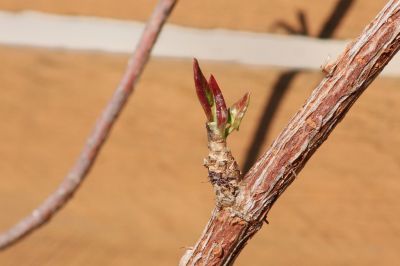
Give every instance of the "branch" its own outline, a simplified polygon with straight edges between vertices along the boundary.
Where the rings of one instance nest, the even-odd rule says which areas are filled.
[[[334,128],[341,120],[361,94],[383,69],[400,48],[400,0],[391,0],[358,38],[350,44],[336,62],[326,69],[327,74],[304,105],[297,113],[273,143],[270,148],[255,164],[239,183],[239,190],[233,205],[224,208],[216,207],[202,235],[194,247],[186,251],[179,265],[231,265],[250,238],[261,229],[269,211],[274,203],[296,177],[308,160],[318,148],[327,138]]]
[[[111,130],[134,88],[149,58],[152,49],[163,26],[178,0],[160,0],[155,8],[151,17],[148,22],[134,53],[131,57],[121,81],[108,104],[99,118],[78,159],[73,167],[53,194],[52,194],[37,208],[33,212],[11,228],[0,235],[0,250],[7,248],[32,232],[47,222],[70,200],[81,184],[91,169],[101,148],[109,135]]]

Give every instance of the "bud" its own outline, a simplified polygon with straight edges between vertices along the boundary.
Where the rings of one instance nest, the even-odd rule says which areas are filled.
[[[209,79],[209,84],[214,100],[214,104],[216,120],[218,128],[222,128],[224,129],[228,119],[228,113],[224,98],[223,97],[222,93],[213,75],[211,75]]]
[[[195,81],[196,92],[199,100],[203,108],[207,118],[210,123],[212,120],[212,110],[211,110],[213,103],[213,99],[212,94],[207,81],[202,72],[196,58],[193,59],[194,83]]]
[[[229,126],[227,129],[227,135],[231,133],[231,132],[235,130],[239,130],[239,128],[241,121],[244,116],[249,104],[250,97],[250,93],[246,93],[243,97],[229,108]]]

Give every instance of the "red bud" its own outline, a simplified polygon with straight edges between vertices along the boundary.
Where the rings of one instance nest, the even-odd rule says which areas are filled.
[[[196,90],[196,92],[199,100],[202,106],[207,117],[208,121],[212,121],[212,114],[211,107],[213,103],[213,101],[212,94],[206,79],[203,74],[196,58],[195,59],[194,57],[193,62],[194,79]]]
[[[228,115],[226,104],[221,91],[214,77],[211,75],[209,80],[209,84],[215,103],[216,113],[217,123],[218,127],[223,126],[227,123]]]

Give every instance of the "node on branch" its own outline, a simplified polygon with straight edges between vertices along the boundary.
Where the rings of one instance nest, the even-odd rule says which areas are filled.
[[[203,108],[207,118],[206,127],[207,129],[209,154],[204,161],[204,165],[208,170],[208,174],[209,180],[213,186],[216,196],[216,203],[219,208],[228,207],[233,205],[239,190],[238,185],[242,178],[242,175],[236,162],[226,144],[226,139],[230,133],[235,130],[239,130],[240,124],[249,104],[249,93],[246,94],[228,109],[227,107],[222,92],[214,76],[210,75],[208,82],[204,76],[196,59],[193,60],[194,79],[197,96]]]

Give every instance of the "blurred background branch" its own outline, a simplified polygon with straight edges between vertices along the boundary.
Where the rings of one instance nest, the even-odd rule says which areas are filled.
[[[72,197],[86,177],[95,162],[97,156],[110,133],[112,128],[133,90],[150,56],[151,51],[165,22],[176,4],[177,0],[160,0],[154,10],[154,11],[145,28],[140,41],[135,51],[130,59],[126,70],[121,81],[97,122],[95,126],[75,164],[57,189],[37,208],[29,215],[5,232],[1,233],[0,238],[0,249],[5,249],[18,241],[49,221]]]

